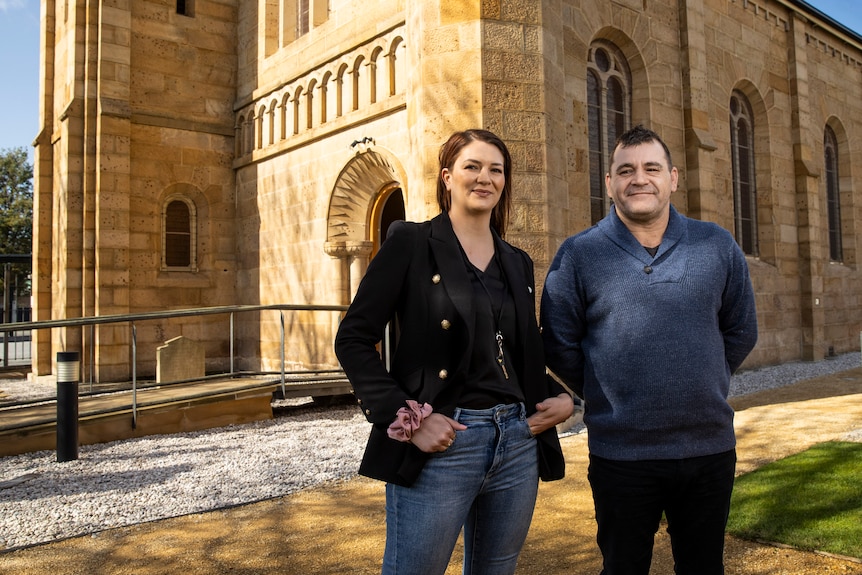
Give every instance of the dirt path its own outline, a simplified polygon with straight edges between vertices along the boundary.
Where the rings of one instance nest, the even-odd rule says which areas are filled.
[[[371,575],[379,572],[384,535],[383,484],[361,478],[259,503],[134,526],[0,554],[0,573],[20,575],[161,575],[179,573],[192,575],[253,574]],[[741,473],[827,440],[838,439],[862,427],[862,368],[736,399],[739,467]],[[597,574],[600,570],[600,557],[594,542],[595,526],[586,471],[587,460],[586,439],[583,435],[563,438],[569,474],[565,480],[542,485],[531,531],[519,564],[519,573],[530,575]],[[862,575],[861,562],[727,538],[727,575]],[[668,537],[662,530],[657,537],[652,575],[673,574]],[[460,549],[446,575],[460,574]]]

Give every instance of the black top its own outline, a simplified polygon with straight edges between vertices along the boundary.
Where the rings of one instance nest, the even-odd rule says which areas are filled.
[[[475,337],[467,377],[458,402],[459,407],[471,409],[485,409],[501,404],[520,402],[524,400],[516,372],[511,363],[513,343],[517,333],[513,299],[496,254],[484,272],[475,267],[465,256],[465,262],[470,276],[476,314],[475,319]],[[498,330],[502,336],[502,359],[496,336]]]

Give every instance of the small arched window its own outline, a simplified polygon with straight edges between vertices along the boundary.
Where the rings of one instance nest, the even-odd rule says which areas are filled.
[[[607,214],[610,202],[605,191],[605,175],[610,169],[609,162],[617,137],[630,127],[631,93],[631,79],[626,60],[620,51],[613,45],[605,42],[597,41],[590,49],[587,67],[587,91],[589,138],[590,176],[590,216],[591,224],[595,224]]]
[[[755,173],[754,132],[753,114],[748,99],[740,92],[735,90],[732,94],[730,104],[730,126],[732,161],[735,238],[745,254],[753,256],[759,256],[757,225],[757,199]]]
[[[196,271],[196,215],[193,203],[183,198],[172,197],[164,204],[163,215],[163,242],[162,265],[163,269],[180,269],[190,271]]]
[[[824,137],[824,146],[828,226],[829,252],[831,262],[843,262],[843,254],[841,220],[841,210],[840,201],[838,143],[833,129],[826,125]]]

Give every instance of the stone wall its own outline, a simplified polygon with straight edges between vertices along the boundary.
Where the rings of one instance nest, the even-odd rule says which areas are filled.
[[[681,212],[734,230],[729,107],[732,92],[740,91],[753,106],[759,253],[748,260],[757,295],[761,338],[746,367],[857,350],[862,322],[862,284],[858,268],[862,195],[858,189],[862,111],[862,40],[788,2],[773,0],[541,0],[339,0],[313,1],[307,33],[297,35],[289,3],[268,0],[196,2],[194,17],[180,16],[168,0],[137,0],[116,4],[44,1],[42,131],[37,139],[34,244],[34,318],[45,319],[236,304],[347,304],[380,240],[380,212],[390,196],[402,194],[406,219],[423,220],[436,214],[435,188],[438,147],[452,131],[479,126],[496,131],[511,145],[515,201],[508,239],[532,253],[539,285],[562,239],[590,226],[587,66],[590,48],[601,42],[619,51],[627,66],[630,105],[627,124],[646,123],[666,139],[680,173],[680,188],[671,201]],[[93,345],[105,379],[129,373],[129,330],[123,326],[97,328],[93,342],[86,329],[59,329],[37,335],[33,371],[48,372],[54,351]],[[139,325],[139,373],[155,370],[155,346],[180,334],[203,342],[209,369],[227,362],[226,318],[156,322]],[[332,339],[339,315],[331,312],[285,312],[286,360],[294,366],[333,367]],[[280,317],[276,311],[238,317],[236,344],[239,369],[277,369],[280,361]],[[180,197],[195,207],[195,264],[184,271],[163,266],[163,212],[168,199]],[[837,136],[841,195],[843,262],[829,262],[823,136],[827,124]]]

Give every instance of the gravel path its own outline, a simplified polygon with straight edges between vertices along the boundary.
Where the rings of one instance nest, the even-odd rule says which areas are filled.
[[[77,461],[57,463],[54,450],[0,458],[0,551],[139,523],[247,503],[286,495],[323,482],[347,479],[355,475],[369,427],[355,406],[316,407],[292,404],[274,404],[282,415],[272,420],[195,432],[141,438],[80,447]],[[731,395],[742,395],[860,366],[860,353],[851,353],[817,362],[800,362],[739,373],[732,378]],[[49,393],[30,383],[22,387],[20,381],[0,380],[0,388],[13,398]]]

